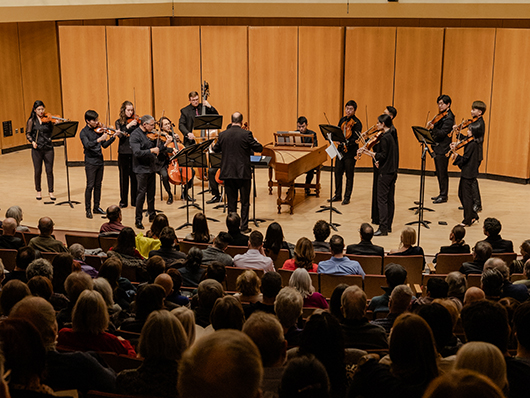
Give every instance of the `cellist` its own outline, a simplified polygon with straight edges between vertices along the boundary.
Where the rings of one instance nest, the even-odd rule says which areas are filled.
[[[336,186],[334,196],[327,201],[333,202],[338,201],[342,201],[342,205],[349,204],[353,188],[354,170],[356,162],[355,156],[357,155],[358,144],[355,142],[362,130],[362,123],[355,115],[357,108],[357,103],[353,100],[349,100],[345,106],[345,115],[340,120],[338,125],[343,132],[346,140],[344,144],[339,145],[339,150],[342,155],[342,159],[337,158],[335,172],[335,182]],[[342,200],[342,182],[344,173],[346,173],[346,186],[344,194],[344,200]]]

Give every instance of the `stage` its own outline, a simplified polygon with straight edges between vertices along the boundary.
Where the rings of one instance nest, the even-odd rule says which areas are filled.
[[[82,202],[72,208],[68,205],[57,206],[48,203],[46,176],[44,170],[42,178],[43,200],[39,201],[35,199],[33,172],[30,149],[0,155],[0,169],[2,192],[0,199],[0,217],[4,218],[6,209],[13,205],[19,205],[25,214],[22,224],[35,228],[41,216],[49,216],[54,220],[56,229],[99,232],[99,226],[106,221],[96,214],[93,219],[86,219],[84,205],[85,167],[69,167],[71,199]],[[299,237],[305,236],[313,240],[312,227],[319,218],[329,221],[329,212],[315,213],[326,203],[329,193],[330,176],[329,171],[323,171],[321,179],[322,187],[320,199],[313,196],[305,198],[303,188],[296,191],[294,214],[289,214],[289,206],[282,206],[282,214],[277,214],[277,192],[275,187],[272,196],[268,194],[268,173],[266,169],[256,169],[257,182],[256,217],[268,220],[257,227],[251,222],[248,226],[265,234],[267,226],[275,220],[282,225],[286,240],[295,244]],[[503,225],[501,233],[503,238],[512,240],[517,253],[522,242],[530,237],[525,228],[530,224],[530,213],[528,209],[528,197],[530,193],[530,186],[491,180],[479,179],[483,205],[479,223],[466,229],[466,242],[472,246],[479,240],[483,240],[482,223],[486,217],[497,217]],[[424,212],[424,219],[431,221],[429,229],[421,228],[420,243],[427,255],[434,255],[441,245],[450,245],[448,237],[452,227],[463,220],[463,212],[458,209],[458,178],[450,178],[449,202],[433,205],[429,197],[438,195],[436,177],[426,177],[425,204],[436,212]],[[362,222],[370,222],[372,178],[372,172],[356,172],[353,193],[350,205],[342,206],[339,202],[334,205],[343,215],[333,213],[333,222],[341,224],[336,233],[343,237],[346,245],[359,242],[359,228]],[[399,174],[396,185],[396,208],[392,233],[385,237],[375,237],[373,243],[382,246],[387,250],[398,248],[400,232],[407,222],[418,220],[418,216],[408,209],[418,200],[420,176],[416,175]],[[101,204],[102,209],[119,202],[119,182],[117,166],[105,166]],[[179,209],[185,202],[177,199],[171,206],[166,204],[166,195],[161,202],[159,178],[157,178],[156,209],[164,212],[169,217],[171,227],[177,227],[186,222],[186,209]],[[54,169],[56,202],[67,200],[66,172],[63,147],[55,147]],[[221,209],[215,210],[213,205],[206,204],[206,215],[221,222],[209,222],[210,232],[214,234],[226,229],[225,222],[226,213]],[[134,227],[134,207],[123,208],[123,224]],[[194,189],[198,204],[202,207],[202,196],[197,194],[202,190],[201,180],[195,179]],[[191,231],[191,226],[177,231],[177,236],[181,238]],[[197,210],[192,207],[189,215],[190,223]],[[144,225],[149,228],[148,220],[144,217]],[[180,197],[180,187],[177,187],[177,197]],[[250,218],[253,210],[251,197]],[[212,197],[206,194],[206,201]],[[303,182],[304,175],[298,179]],[[439,225],[444,221],[448,225]]]

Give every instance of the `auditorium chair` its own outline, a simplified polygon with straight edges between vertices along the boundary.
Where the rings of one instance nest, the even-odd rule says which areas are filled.
[[[226,290],[231,291],[237,291],[236,286],[236,281],[238,276],[249,269],[234,267],[227,267],[229,266],[225,267],[226,271]],[[265,271],[261,270],[251,270],[255,272],[256,272],[257,276],[261,279]]]
[[[68,248],[73,244],[77,243],[82,245],[86,249],[96,249],[100,247],[99,239],[97,235],[80,235],[65,233],[65,239]]]
[[[319,274],[320,278],[320,292],[325,298],[330,298],[336,286],[343,283],[351,286],[356,285],[362,289],[363,279],[361,275],[337,275],[323,274]]]
[[[346,254],[345,256],[352,260],[359,262],[363,270],[366,274],[377,275],[384,275],[383,262],[383,258],[380,256],[364,255]]]
[[[459,254],[441,253],[437,254],[437,262],[435,268],[431,268],[429,263],[429,267],[431,270],[431,272],[435,272],[438,274],[449,274],[450,272],[459,271],[463,263],[473,261],[473,254]]]
[[[13,249],[0,249],[0,258],[2,261],[5,269],[11,272],[15,268],[16,262],[17,250]]]
[[[407,282],[410,284],[421,285],[422,281],[422,275],[424,268],[424,257],[420,255],[403,256],[399,255],[388,255],[384,257],[384,266],[385,266],[391,263],[395,263],[400,265],[404,267],[407,271]]]

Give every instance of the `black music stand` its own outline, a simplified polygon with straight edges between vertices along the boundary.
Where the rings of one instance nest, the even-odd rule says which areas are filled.
[[[215,139],[209,139],[199,144],[195,145],[195,150],[189,155],[189,159],[196,165],[193,167],[197,167],[201,169],[208,168],[208,164],[206,154],[206,152],[214,140]],[[205,200],[204,195],[202,195],[203,212],[206,217],[206,213]],[[208,192],[204,188],[204,179],[201,179],[203,191],[201,193]],[[213,218],[205,217],[209,220],[216,222],[221,222],[218,220]]]
[[[59,139],[63,139],[64,145],[65,161],[67,180],[67,186],[68,200],[55,204],[57,205],[69,204],[72,209],[74,207],[73,204],[80,204],[80,201],[72,201],[70,194],[69,171],[68,163],[67,144],[67,138],[71,138],[75,137],[78,127],[79,122],[75,121],[69,121],[65,122],[59,123],[53,126],[51,137],[52,140]]]
[[[257,195],[256,191],[256,187],[255,166],[264,166],[268,167],[269,164],[272,158],[269,156],[252,156],[251,154],[250,158],[252,171],[253,185],[253,217],[248,222],[254,222],[255,227],[260,227],[259,222],[266,222],[266,219],[256,218],[256,199]]]
[[[321,124],[319,127],[324,139],[328,141],[330,145],[328,148],[332,147],[337,156],[341,159],[342,155],[338,151],[335,146],[334,141],[341,142],[345,142],[345,138],[343,132],[338,126]],[[329,210],[330,216],[329,226],[335,231],[337,231],[336,227],[341,225],[332,222],[332,217],[333,211],[339,214],[343,214],[335,208],[331,199],[333,198],[334,156],[330,156],[331,162],[330,177],[330,202],[329,206],[321,205],[321,209],[316,212],[323,212]]]
[[[424,210],[435,211],[424,207],[425,176],[426,166],[426,153],[433,157],[432,153],[429,149],[428,144],[436,144],[431,134],[431,131],[421,126],[412,126],[412,129],[417,140],[422,145],[421,166],[419,200],[416,214],[418,214],[418,220],[416,221],[406,223],[406,225],[411,225],[418,224],[418,247],[420,243],[420,237],[421,225],[430,230],[428,225],[431,221],[424,220],[423,215]]]
[[[210,140],[210,130],[219,130],[222,128],[222,124],[223,116],[216,114],[210,114],[208,115],[203,115],[195,116],[193,124],[193,130],[202,130],[200,131],[207,130],[206,140]],[[204,190],[204,185],[202,190],[199,194],[203,195],[203,197],[205,193],[212,191],[210,189]],[[203,209],[204,207],[204,199],[203,201]],[[203,136],[201,133],[201,137]]]
[[[209,155],[210,167],[212,168],[216,168],[220,169],[221,161],[222,157],[222,153],[210,153]],[[219,204],[213,207],[215,209],[223,209],[223,213],[227,212],[226,211],[227,205],[226,200],[226,196],[227,195],[223,194],[223,204]]]

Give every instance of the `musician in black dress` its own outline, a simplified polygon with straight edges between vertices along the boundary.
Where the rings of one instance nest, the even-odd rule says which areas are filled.
[[[345,115],[340,120],[338,125],[345,134],[346,142],[342,143],[338,146],[339,151],[342,155],[342,159],[336,158],[335,179],[336,187],[334,197],[328,200],[329,202],[342,201],[343,206],[349,204],[353,188],[354,170],[356,162],[355,158],[358,147],[356,141],[362,130],[362,123],[355,115],[357,104],[353,99],[346,103],[345,110]],[[344,200],[342,200],[342,189],[343,178],[344,172],[346,175],[346,186],[344,194]]]
[[[300,116],[297,120],[297,129],[300,134],[304,134],[308,136],[308,138],[304,138],[303,141],[305,143],[313,143],[313,147],[318,147],[318,141],[316,132],[312,131],[313,130],[308,129],[308,119],[304,116]],[[316,168],[307,172],[306,175],[305,184],[311,184],[311,183],[315,174],[317,170]],[[310,194],[310,188],[305,188],[305,194],[308,195]]]
[[[136,176],[133,171],[132,160],[132,152],[129,141],[130,135],[138,126],[139,117],[135,115],[135,111],[133,103],[129,101],[124,101],[120,108],[119,118],[115,123],[115,128],[121,132],[118,135],[119,140],[118,153],[118,162],[120,186],[120,200],[119,205],[122,209],[128,206],[128,200],[129,186],[130,184],[131,205],[136,206],[137,186]]]
[[[432,131],[432,136],[438,145],[431,146],[435,154],[434,160],[439,187],[439,195],[431,198],[435,204],[447,202],[448,198],[448,182],[449,184],[448,167],[449,159],[445,155],[450,150],[449,146],[451,142],[451,138],[450,134],[453,128],[454,122],[454,115],[450,108],[452,101],[448,95],[440,95],[437,99],[437,103],[439,111],[438,117],[427,123],[427,128]],[[433,125],[432,121],[436,121]]]
[[[47,179],[49,196],[51,200],[56,200],[54,193],[54,177],[53,173],[54,153],[53,144],[51,139],[51,135],[53,126],[53,122],[41,122],[45,114],[45,106],[42,101],[38,100],[34,102],[30,116],[27,121],[26,130],[26,137],[32,146],[31,154],[34,167],[34,178],[36,194],[36,199],[41,201],[42,197],[41,187],[42,165],[44,163]]]

